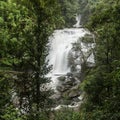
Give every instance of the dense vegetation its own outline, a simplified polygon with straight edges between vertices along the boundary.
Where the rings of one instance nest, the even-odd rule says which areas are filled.
[[[82,106],[80,107],[80,111],[75,112],[70,110],[64,110],[54,114],[54,120],[119,120],[120,118],[120,52],[120,1],[118,0],[61,0],[1,0],[0,3],[0,70],[0,120],[50,120],[49,116],[52,116],[50,112],[47,109],[52,106],[52,101],[48,99],[52,92],[51,90],[44,88],[44,84],[49,82],[51,80],[45,76],[51,68],[45,59],[48,53],[49,48],[47,43],[49,37],[55,28],[70,27],[75,21],[75,13],[82,14],[82,23],[94,34],[96,38],[95,40],[96,44],[95,51],[95,62],[96,64],[85,78],[80,87],[84,94],[84,98]]]
[[[84,81],[82,86],[85,93],[85,102],[83,107],[84,119],[95,120],[119,120],[120,118],[120,86],[119,88],[120,80],[120,35],[119,37],[120,31],[120,2],[117,0],[113,0],[115,1],[109,0],[110,1],[102,0],[96,7],[95,11],[94,11],[90,21],[89,22],[88,27],[96,36],[96,50],[95,48],[96,53],[95,54],[96,66],[86,78],[86,80]]]
[[[48,96],[52,93],[52,91],[44,87],[44,84],[48,83],[49,79],[44,76],[51,70],[51,66],[48,66],[48,62],[46,61],[46,57],[48,53],[48,39],[51,34],[56,27],[56,24],[59,20],[59,8],[58,4],[56,0],[46,0],[48,1],[40,0],[41,1],[35,0],[23,0],[19,1],[15,0],[4,0],[0,2],[0,9],[1,13],[0,22],[1,29],[0,30],[0,83],[0,119],[3,120],[23,119],[18,116],[24,113],[28,113],[27,119],[35,119],[39,120],[41,116],[41,112],[46,108],[50,108],[51,101]],[[16,111],[16,108],[20,110]]]

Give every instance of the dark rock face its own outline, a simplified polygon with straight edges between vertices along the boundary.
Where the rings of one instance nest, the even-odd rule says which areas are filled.
[[[81,93],[79,87],[80,82],[74,74],[70,73],[69,72],[66,76],[64,75],[65,76],[60,76],[58,79],[60,83],[56,88],[57,89],[57,93],[51,97],[56,100],[56,103],[57,105],[61,104],[66,105],[70,105],[75,104],[75,103],[80,101],[78,97],[82,94]]]

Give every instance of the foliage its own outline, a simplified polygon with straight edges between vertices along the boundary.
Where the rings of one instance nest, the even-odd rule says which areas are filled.
[[[78,2],[79,6],[78,9],[78,13],[81,14],[81,23],[82,25],[86,25],[87,22],[89,22],[89,19],[92,14],[96,9],[97,8],[99,3],[103,3],[103,1],[101,0],[79,0],[79,4]]]
[[[0,72],[0,119],[2,120],[1,116],[4,115],[4,109],[6,108],[6,104],[9,105],[10,103],[11,96],[12,92],[12,87],[11,89],[12,86],[10,76],[2,72]]]
[[[5,109],[4,106],[6,106],[10,101],[12,105],[13,104],[11,100],[12,94],[16,92],[16,97],[18,98],[19,104],[17,107],[21,110],[26,113],[31,114],[32,112],[36,114],[36,117],[39,117],[38,112],[45,108],[49,108],[51,104],[51,101],[49,100],[49,96],[52,92],[48,89],[46,89],[45,84],[49,82],[51,80],[45,77],[45,76],[49,71],[52,67],[48,66],[48,60],[46,63],[46,57],[48,54],[48,48],[49,50],[48,41],[49,37],[52,33],[55,28],[56,28],[56,23],[61,19],[57,18],[59,17],[59,6],[57,6],[57,1],[55,0],[51,2],[50,0],[45,1],[43,0],[42,1],[36,0],[19,0],[21,1],[15,0],[7,0],[5,1],[0,1],[0,15],[1,13],[0,22],[0,27],[1,25],[0,34],[0,68],[3,73],[3,75],[0,80],[3,84],[0,85],[1,89],[0,91],[2,91],[2,85],[5,86],[6,83],[6,90],[7,91],[3,91],[3,96],[4,94],[5,99],[1,96],[2,97],[1,104],[3,109]],[[13,86],[12,86],[11,90],[14,92],[9,95],[6,93],[11,91],[7,90],[9,87],[8,80],[5,84],[6,80],[4,74],[4,72],[8,74],[8,76],[12,76],[9,80]],[[9,119],[10,118],[6,118],[7,113],[6,112],[5,119]],[[9,113],[12,114],[12,111],[7,112]],[[7,111],[9,110],[11,109],[7,109]]]
[[[120,118],[120,107],[119,109],[120,102],[118,102],[120,98],[120,95],[118,95],[119,91],[118,85],[116,85],[120,83],[119,79],[119,75],[120,69],[119,70],[120,52],[120,36],[119,38],[120,31],[119,27],[120,21],[120,2],[116,0],[114,1],[109,1],[103,0],[97,5],[95,10],[89,22],[88,27],[96,36],[96,46],[95,50],[96,50],[95,54],[96,66],[86,78],[84,82],[83,82],[81,86],[83,90],[85,93],[85,99],[82,110],[83,112],[83,118],[86,120],[105,120],[103,119],[110,120],[119,120]]]
[[[46,111],[45,108],[49,108],[52,103],[49,97],[53,92],[44,85],[50,82],[50,79],[45,77],[51,68],[51,66],[48,66],[48,61],[46,61],[46,57],[49,49],[48,42],[49,37],[53,32],[56,27],[61,29],[61,24],[63,21],[62,16],[65,22],[64,26],[69,27],[75,23],[75,13],[82,14],[83,24],[88,23],[87,27],[90,31],[94,33],[96,37],[95,58],[96,65],[85,79],[81,85],[81,88],[85,95],[84,98],[83,104],[80,112],[74,112],[70,110],[65,110],[56,112],[55,116],[55,120],[112,120],[120,120],[120,86],[119,88],[120,80],[120,14],[120,1],[118,0],[61,0],[45,0],[1,0],[0,3],[0,67],[0,119],[3,120],[45,120],[49,119],[49,111]],[[13,97],[17,97],[18,101],[19,102],[17,106],[13,102]],[[77,43],[74,45],[76,50],[81,49],[81,46]],[[82,41],[84,42],[91,42],[87,38]],[[61,17],[59,12],[61,9]],[[15,92],[16,96],[12,96]],[[26,116],[21,114],[26,113]],[[90,14],[91,16],[89,20]]]
[[[67,27],[72,27],[76,22],[76,20],[75,20],[78,9],[78,0],[59,0],[59,2],[61,9],[61,14],[63,18],[64,22],[64,26]]]
[[[0,33],[0,49],[1,47],[0,54],[0,65],[6,67],[4,66],[12,68],[11,67],[12,65],[17,63],[19,61],[18,59],[24,54],[23,49],[24,51],[24,46],[22,46],[23,41],[25,40],[22,35],[24,31],[23,31],[25,27],[24,27],[26,23],[25,17],[27,13],[24,7],[17,6],[17,4],[9,2],[5,2],[1,1],[0,3],[1,15],[1,20],[0,24],[1,28]]]
[[[15,108],[12,106],[7,107],[4,111],[4,115],[2,117],[3,120],[27,120],[25,116],[21,116],[20,113],[20,111],[19,111]]]
[[[54,120],[80,120],[80,116],[79,112],[76,112],[68,108],[64,109],[63,109],[55,112]]]

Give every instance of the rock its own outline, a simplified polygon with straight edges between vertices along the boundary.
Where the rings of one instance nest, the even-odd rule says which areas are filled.
[[[79,91],[79,87],[80,81],[78,77],[80,73],[78,74],[76,71],[74,75],[74,73],[69,73],[66,75],[61,76],[58,78],[59,82],[59,84],[56,88],[58,92],[58,93],[52,96],[53,100],[55,100],[55,104],[57,105],[61,104],[66,105],[73,105],[73,107],[75,103],[80,102],[79,98],[78,98],[81,94],[80,89]]]
[[[79,79],[80,78],[80,72],[78,72],[74,73],[74,76],[72,77],[77,78]],[[80,81],[81,80],[79,80],[79,81]]]
[[[51,99],[58,100],[61,98],[61,94],[60,93],[56,93],[50,97]]]
[[[72,82],[69,78],[69,80],[64,81],[63,85],[68,85],[72,86],[73,84],[73,80]]]
[[[74,75],[70,72],[68,73],[67,74],[68,77],[72,77]]]
[[[71,91],[68,95],[69,98],[72,98],[80,96],[80,92],[78,91]]]
[[[81,92],[79,89],[79,85],[75,85],[77,86],[73,86],[69,91],[68,96],[70,98],[74,98],[80,96]]]
[[[87,62],[87,66],[90,68],[91,68],[95,67],[95,63],[89,62]]]
[[[67,105],[71,104],[71,100],[64,99],[66,100],[63,100],[62,104]]]
[[[68,88],[64,86],[57,86],[57,90],[60,92],[64,92],[68,90],[70,88]]]
[[[69,85],[65,85],[66,88],[70,89],[72,87]]]
[[[80,101],[78,97],[74,97],[76,98],[73,98],[74,103],[75,102],[79,102]]]
[[[61,76],[57,78],[59,81],[65,81],[66,80],[66,76]]]
[[[77,98],[81,101],[83,100],[83,96],[81,95]]]
[[[71,104],[71,106],[76,106],[77,104],[78,103],[73,101]]]

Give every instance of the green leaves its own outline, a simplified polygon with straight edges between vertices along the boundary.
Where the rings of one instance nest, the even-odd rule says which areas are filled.
[[[28,101],[24,107],[25,110],[30,113],[33,110],[35,110],[35,115],[37,115],[37,112],[47,106],[49,100],[48,100],[47,96],[50,96],[51,92],[47,91],[41,91],[40,87],[49,82],[49,79],[44,76],[49,72],[51,68],[46,61],[46,57],[48,54],[48,40],[53,31],[56,27],[59,20],[59,6],[57,6],[57,1],[55,0],[45,0],[47,1],[41,0],[19,0],[21,1],[15,0],[8,0],[5,2],[0,2],[1,17],[0,21],[2,28],[1,26],[0,33],[0,45],[2,49],[0,51],[0,59],[1,71],[3,72],[5,68],[9,75],[12,71],[13,79],[15,74],[16,78],[13,82],[15,86],[14,87],[14,91],[16,91],[17,96],[19,96],[21,102],[19,106],[21,107],[24,103],[24,97]],[[9,117],[5,119],[9,119],[10,115]],[[48,105],[47,109],[50,106]]]
[[[4,116],[3,114],[1,118],[4,120],[26,120],[26,117],[24,116],[21,117],[19,114],[20,111],[15,108],[11,105],[12,106],[7,107],[4,112]]]
[[[119,70],[120,65],[119,61],[120,55],[120,38],[119,33],[120,35],[120,30],[118,30],[118,23],[120,23],[120,19],[118,19],[120,14],[118,13],[120,6],[120,2],[116,1],[118,0],[112,1],[103,0],[96,6],[88,25],[88,28],[95,33],[96,37],[96,53],[95,51],[96,66],[90,73],[86,78],[86,79],[82,84],[82,88],[85,93],[86,97],[86,100],[84,104],[83,112],[85,112],[85,120],[89,118],[86,116],[90,116],[89,120],[103,120],[103,119],[107,120],[111,120],[116,119],[114,120],[119,120],[120,116],[119,111],[120,113],[120,110],[118,106],[120,106],[120,104],[118,101],[120,98],[120,94],[119,96],[120,90],[120,86],[119,88],[120,80],[120,68]]]
[[[63,20],[63,25],[66,27],[70,27],[74,25],[76,22],[75,18],[76,20],[75,16],[76,18],[75,14],[76,15],[78,11],[78,5],[79,7],[78,0],[58,0],[59,2],[60,7],[61,11],[61,15],[62,15],[64,22]]]

